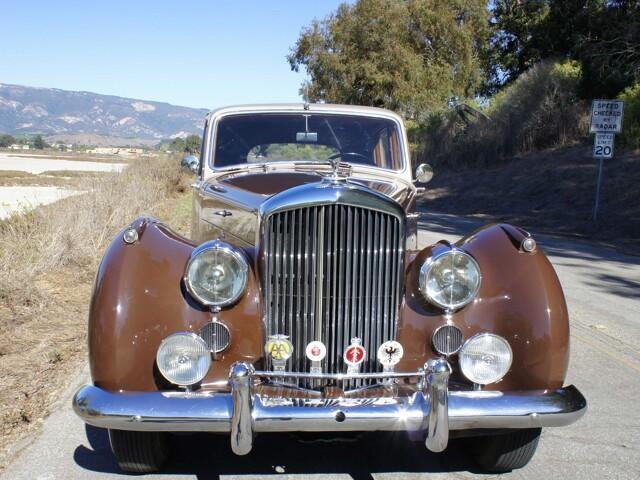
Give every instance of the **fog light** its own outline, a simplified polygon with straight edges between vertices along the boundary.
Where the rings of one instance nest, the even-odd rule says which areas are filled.
[[[200,382],[208,372],[211,362],[211,354],[206,342],[196,334],[189,332],[180,332],[171,335],[163,340],[157,351],[156,359],[159,371],[168,381],[179,386],[189,386]]]
[[[484,385],[497,382],[504,377],[511,367],[512,359],[512,351],[510,346],[506,340],[500,336],[488,333],[483,333],[471,337],[464,345],[459,354],[459,362],[462,372],[468,379],[477,384]]]

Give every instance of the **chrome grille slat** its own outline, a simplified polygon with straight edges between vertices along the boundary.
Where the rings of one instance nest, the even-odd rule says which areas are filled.
[[[327,347],[327,356],[323,364],[323,372],[340,373],[346,370],[342,357],[345,348],[354,336],[360,337],[367,352],[367,357],[360,370],[364,372],[382,371],[375,356],[378,346],[385,341],[395,338],[399,306],[403,284],[402,270],[404,250],[403,220],[391,214],[351,205],[329,204],[278,211],[265,217],[263,269],[265,304],[265,324],[268,335],[282,334],[289,336],[294,346],[294,354],[288,365],[289,370],[308,372],[310,367],[304,351],[307,344],[314,340],[322,340]],[[345,387],[354,388],[367,383],[360,381],[349,381]],[[305,380],[309,385],[320,386],[319,380]]]

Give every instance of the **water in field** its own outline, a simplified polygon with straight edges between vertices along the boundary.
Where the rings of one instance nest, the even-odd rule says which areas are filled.
[[[120,172],[126,168],[128,164],[122,163],[115,163],[84,161],[70,160],[55,158],[48,158],[44,156],[33,157],[3,153],[0,153],[0,170],[9,171],[22,171],[34,174],[38,174],[49,171],[68,171],[91,172]]]
[[[83,192],[52,186],[0,186],[0,219],[4,219],[16,213],[23,213],[41,205],[49,204],[70,196],[78,194]]]

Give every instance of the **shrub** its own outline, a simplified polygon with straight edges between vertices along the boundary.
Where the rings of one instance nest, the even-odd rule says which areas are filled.
[[[585,101],[580,100],[577,94],[581,76],[580,66],[576,61],[561,62],[542,62],[520,76],[516,82],[494,96],[481,111],[464,105],[442,115],[438,121],[431,120],[427,129],[429,138],[424,141],[424,152],[418,156],[420,160],[455,168],[462,166],[479,166],[499,163],[507,157],[539,149],[567,145],[583,139],[587,135],[589,106]]]
[[[640,148],[640,81],[624,90],[618,97],[625,102],[624,111],[623,129],[620,136],[621,144],[634,149]]]

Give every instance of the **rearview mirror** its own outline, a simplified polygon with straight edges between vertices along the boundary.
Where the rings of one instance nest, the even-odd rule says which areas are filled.
[[[433,169],[429,164],[425,163],[418,165],[415,171],[415,178],[418,183],[425,184],[432,180],[434,174]]]

